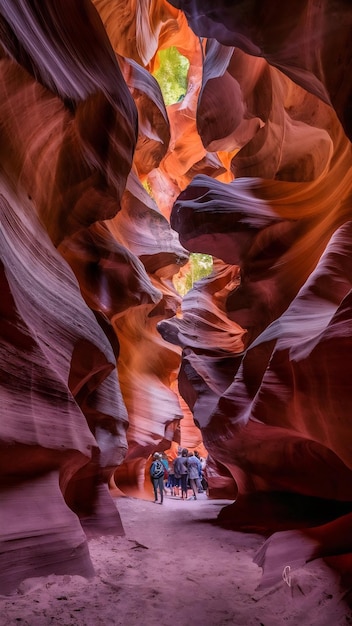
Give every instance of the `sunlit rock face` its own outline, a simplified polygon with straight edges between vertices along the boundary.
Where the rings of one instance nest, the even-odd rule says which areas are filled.
[[[212,38],[227,46],[234,46],[255,57],[263,57],[274,67],[279,69],[307,91],[316,95],[335,109],[348,136],[352,133],[350,109],[351,87],[346,77],[346,71],[350,66],[350,48],[351,6],[344,0],[325,0],[317,5],[309,0],[300,0],[294,4],[284,6],[277,0],[265,0],[259,4],[245,0],[234,0],[234,2],[206,0],[170,0],[170,4],[183,10],[194,32],[201,37]]]
[[[119,517],[109,495],[104,475],[122,461],[126,453],[128,416],[116,373],[116,355],[113,345],[83,298],[75,275],[55,246],[80,232],[79,242],[88,238],[82,233],[97,221],[116,214],[130,169],[136,140],[137,112],[99,19],[89,3],[79,6],[73,2],[70,15],[65,15],[64,5],[56,15],[43,3],[40,14],[24,3],[19,7],[1,10],[2,43],[1,56],[2,111],[1,140],[1,449],[1,591],[8,592],[26,576],[67,572],[91,575],[92,569],[86,544],[85,522],[95,519],[95,529],[123,532]],[[78,34],[83,29],[90,44],[89,50],[82,51]],[[93,126],[95,114],[99,121]],[[124,136],[126,145],[119,143]]]
[[[286,3],[210,0],[68,1],[24,3],[0,3],[0,78],[2,89],[0,134],[1,340],[0,506],[4,522],[0,530],[0,592],[11,592],[24,577],[52,573],[93,574],[86,539],[91,533],[124,533],[107,485],[133,495],[147,495],[147,461],[154,450],[174,450],[178,443],[207,448],[209,495],[236,500],[221,512],[220,521],[229,527],[273,533],[256,560],[264,569],[263,584],[272,584],[285,566],[320,556],[343,554],[350,552],[351,468],[350,430],[351,204],[350,4],[340,1]],[[189,63],[184,94],[167,105],[153,74],[160,62],[158,52],[174,45]],[[213,255],[213,273],[196,284],[181,302],[172,279],[187,262],[189,251]]]
[[[237,360],[228,358],[229,326],[224,327],[224,355],[212,334],[200,332],[212,318],[212,305],[199,305],[199,290],[204,298],[210,278],[188,295],[183,318],[161,323],[161,334],[184,348],[179,387],[201,427],[204,441],[209,451],[209,484],[215,495],[233,492],[237,502],[221,512],[220,521],[229,527],[275,532],[256,559],[264,570],[264,585],[276,581],[285,564],[298,564],[319,556],[350,553],[351,470],[352,462],[349,428],[350,387],[351,211],[351,86],[347,77],[351,54],[350,41],[352,7],[347,2],[301,2],[283,7],[280,3],[217,2],[192,0],[171,0],[172,5],[184,10],[194,33],[207,40],[203,80],[197,107],[197,127],[206,149],[235,151],[230,162],[235,179],[228,184],[200,174],[180,193],[172,209],[171,224],[180,234],[180,242],[191,251],[206,252],[239,269],[239,284],[232,287],[224,303],[227,319],[243,329]],[[293,529],[311,527],[307,536]]]
[[[157,447],[169,447],[178,431],[182,413],[175,387],[181,349],[167,344],[156,330],[157,322],[176,313],[180,300],[172,284],[172,277],[189,258],[163,214],[144,189],[139,178],[157,166],[166,153],[170,137],[169,121],[158,84],[144,68],[116,53],[97,11],[90,2],[41,3],[39,8],[25,2],[15,7],[4,2],[0,8],[1,37],[0,78],[2,87],[0,204],[1,270],[1,361],[0,486],[1,492],[0,593],[12,592],[23,578],[51,573],[94,574],[87,547],[87,535],[125,532],[108,488],[117,467],[128,466],[131,457],[143,468],[150,453]],[[134,470],[131,483],[138,484]]]

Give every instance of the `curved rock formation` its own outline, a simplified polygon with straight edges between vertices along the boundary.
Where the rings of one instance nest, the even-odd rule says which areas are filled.
[[[201,37],[213,38],[227,46],[235,46],[252,56],[265,58],[270,65],[279,69],[307,91],[316,95],[335,109],[348,136],[352,135],[350,110],[351,88],[346,76],[351,63],[350,52],[350,36],[352,20],[350,4],[342,0],[325,0],[317,6],[312,0],[301,0],[293,5],[284,5],[278,0],[265,0],[259,4],[245,0],[235,0],[231,4],[224,0],[217,2],[209,0],[170,0],[170,4],[184,11],[192,30]]]
[[[303,0],[294,8],[263,2],[260,8],[240,0],[232,3],[191,0],[172,0],[171,4],[184,10],[191,27],[200,37],[215,38],[206,45],[212,69],[206,65],[197,110],[197,125],[206,149],[236,151],[230,165],[236,179],[228,185],[205,176],[197,176],[178,197],[172,210],[171,224],[180,234],[181,243],[192,252],[209,253],[239,267],[240,283],[225,299],[226,316],[243,329],[244,349],[239,347],[237,363],[221,356],[214,371],[208,355],[218,354],[219,343],[201,331],[204,320],[209,318],[212,304],[199,308],[199,293],[190,293],[185,318],[170,320],[159,327],[163,335],[183,347],[180,390],[200,422],[204,441],[210,453],[209,482],[215,493],[235,493],[237,502],[223,511],[220,518],[225,525],[268,532],[329,522],[322,532],[312,529],[306,536],[319,537],[319,550],[315,550],[313,541],[302,542],[302,533],[291,531],[292,555],[284,550],[285,535],[272,537],[258,558],[267,580],[274,582],[271,555],[275,553],[277,571],[287,563],[350,551],[347,524],[328,524],[331,519],[351,510],[351,456],[347,430],[350,387],[346,377],[349,370],[350,265],[351,167],[350,87],[345,72],[350,63],[350,47],[346,40],[351,32],[352,10],[345,2],[316,4]],[[184,336],[188,324],[197,329],[197,340]],[[227,389],[221,389],[218,382],[229,380]]]
[[[86,537],[93,532],[124,532],[107,486],[114,483],[126,493],[145,494],[148,458],[155,449],[172,451],[180,440],[180,421],[184,414],[186,440],[198,446],[202,438],[209,454],[207,472],[211,495],[235,499],[219,516],[223,525],[272,534],[256,559],[264,571],[264,585],[275,581],[281,566],[329,555],[337,569],[348,562],[352,459],[349,441],[351,276],[351,88],[350,83],[352,7],[345,0],[301,0],[293,6],[270,0],[259,4],[245,0],[135,0],[123,3],[111,0],[8,3],[0,2],[1,149],[0,154],[1,354],[0,497],[5,523],[0,538],[0,592],[10,592],[25,576],[68,572],[92,575]],[[173,46],[188,59],[187,89],[180,100],[166,106],[153,73],[159,63],[158,51]],[[182,302],[171,282],[191,251],[214,255],[213,273],[195,285]]]
[[[3,90],[1,136],[1,370],[1,498],[4,524],[1,533],[1,593],[11,592],[25,576],[61,573],[93,574],[85,537],[94,532],[124,533],[122,525],[107,488],[114,472],[139,441],[139,459],[145,464],[150,448],[171,443],[181,416],[177,395],[170,389],[180,364],[179,350],[168,347],[154,328],[162,317],[175,314],[179,300],[170,279],[188,257],[166,220],[130,170],[156,167],[166,151],[170,136],[168,119],[156,81],[142,69],[116,56],[100,19],[90,2],[33,5],[25,2],[15,7],[1,5],[1,79]],[[130,383],[124,367],[150,395],[150,408],[143,407],[147,423],[132,430],[135,407],[129,406]],[[128,370],[128,340],[141,353],[137,341],[143,333],[156,362],[139,371]],[[155,405],[163,397],[165,413],[156,415]],[[114,224],[108,221],[121,211],[121,218]],[[124,327],[120,343],[118,329]]]

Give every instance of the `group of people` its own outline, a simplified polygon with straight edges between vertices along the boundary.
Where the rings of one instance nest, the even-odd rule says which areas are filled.
[[[181,499],[187,499],[188,495],[188,490],[191,489],[193,494],[190,498],[197,499],[197,494],[207,490],[207,486],[204,474],[204,470],[205,460],[201,458],[197,451],[192,452],[184,448],[179,450],[178,456],[170,463],[165,453],[155,453],[153,456],[153,461],[150,468],[150,475],[153,486],[154,494],[154,502],[159,502],[158,497],[160,494],[160,504],[163,503],[164,493],[169,487],[171,496],[180,496]]]

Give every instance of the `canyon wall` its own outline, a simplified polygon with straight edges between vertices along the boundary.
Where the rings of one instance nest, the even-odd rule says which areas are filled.
[[[143,496],[148,492],[146,473],[151,452],[172,448],[182,441],[182,422],[187,423],[184,441],[207,447],[209,495],[235,500],[219,517],[226,527],[271,535],[256,560],[264,569],[264,583],[271,584],[284,565],[326,555],[334,558],[334,567],[346,568],[350,552],[351,470],[350,405],[352,242],[351,203],[351,88],[350,84],[352,7],[342,0],[301,0],[292,8],[270,0],[262,2],[211,0],[98,0],[14,3],[0,2],[1,147],[0,152],[1,355],[0,486],[1,493],[0,590],[9,593],[25,577],[50,573],[93,575],[86,538],[95,533],[124,533],[110,490]],[[168,105],[154,75],[161,63],[159,52],[174,47],[188,62],[185,93]],[[212,274],[196,283],[182,300],[172,280],[187,265],[190,251],[214,256]]]

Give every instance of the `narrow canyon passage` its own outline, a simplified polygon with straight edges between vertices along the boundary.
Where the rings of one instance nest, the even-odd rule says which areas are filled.
[[[352,452],[351,421],[352,389],[352,116],[351,63],[352,3],[345,0],[254,1],[244,0],[2,0],[0,8],[0,486],[0,626],[193,625],[212,626],[345,626],[352,623]],[[162,507],[151,502],[149,464],[156,453],[165,454],[172,465],[181,448],[200,454],[208,495],[194,502],[166,499]],[[225,500],[235,503],[221,515],[222,527],[214,523]]]

